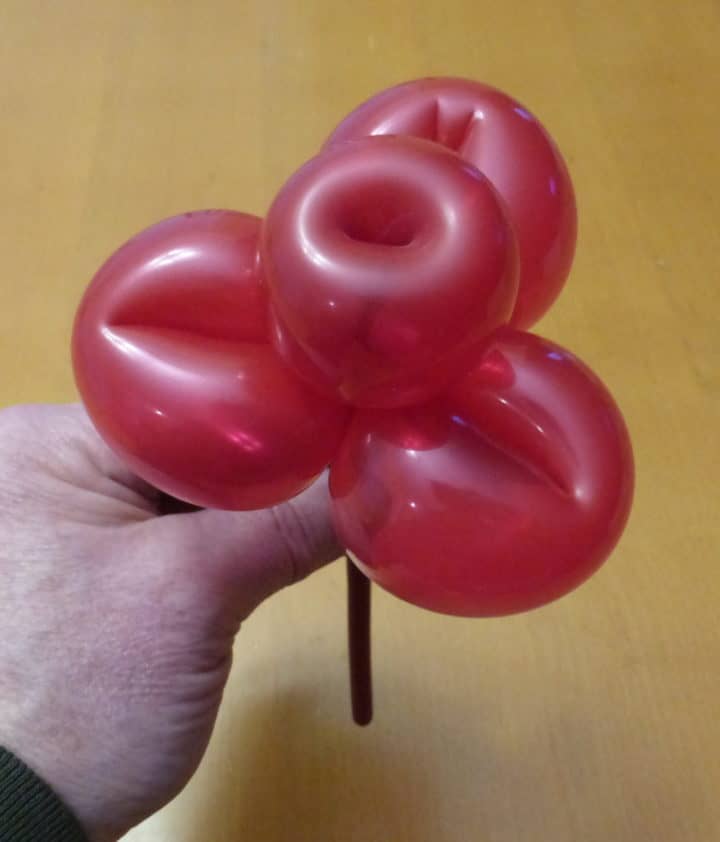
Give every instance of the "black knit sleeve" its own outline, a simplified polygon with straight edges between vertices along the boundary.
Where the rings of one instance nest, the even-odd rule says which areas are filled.
[[[0,746],[0,842],[87,842],[87,838],[77,821],[48,785],[14,755]]]

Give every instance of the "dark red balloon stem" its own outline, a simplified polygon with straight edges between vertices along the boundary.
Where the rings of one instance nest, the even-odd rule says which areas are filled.
[[[348,634],[351,702],[353,719],[357,725],[364,726],[371,722],[373,715],[372,675],[371,666],[371,582],[351,560],[347,559],[348,605]]]

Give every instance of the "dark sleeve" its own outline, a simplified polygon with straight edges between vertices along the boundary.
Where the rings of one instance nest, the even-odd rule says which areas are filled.
[[[46,783],[10,752],[0,747],[0,842],[89,842],[78,822]]]

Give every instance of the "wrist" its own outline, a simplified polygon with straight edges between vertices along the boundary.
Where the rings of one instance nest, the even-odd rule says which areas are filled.
[[[51,839],[55,842],[90,842],[76,817],[50,786],[17,756],[5,748],[0,747],[0,842],[35,842],[39,839]]]

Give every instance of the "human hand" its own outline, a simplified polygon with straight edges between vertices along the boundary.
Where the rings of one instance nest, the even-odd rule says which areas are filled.
[[[159,516],[163,496],[129,472],[98,437],[81,407],[34,405],[0,411],[0,589],[3,595],[0,631],[0,741],[46,780],[73,811],[93,842],[113,841],[176,795],[193,774],[206,748],[230,668],[233,640],[243,620],[267,597],[341,554],[329,521],[326,483],[323,479],[294,500],[269,510],[241,513],[204,510]]]

